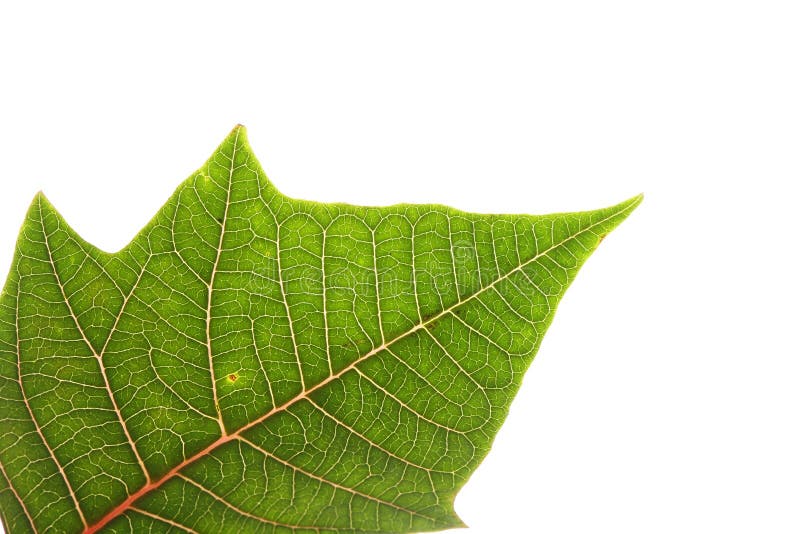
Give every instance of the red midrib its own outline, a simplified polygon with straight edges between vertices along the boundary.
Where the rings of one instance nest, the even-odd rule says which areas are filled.
[[[191,464],[195,461],[208,454],[218,447],[226,443],[235,439],[239,432],[237,432],[220,438],[193,456],[186,459],[161,478],[143,486],[116,507],[110,511],[97,522],[84,530],[84,534],[91,534],[100,530],[112,520],[127,511],[135,501],[152,491],[158,488],[174,476],[182,469]]]

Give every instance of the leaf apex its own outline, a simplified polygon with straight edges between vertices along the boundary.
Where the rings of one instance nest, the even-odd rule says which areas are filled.
[[[241,124],[236,124],[218,146],[214,153],[222,152],[227,147],[248,146],[247,137],[247,129]]]
[[[641,204],[644,198],[644,193],[640,193],[618,204],[619,207],[627,208],[631,210],[635,209],[639,204]]]
[[[238,135],[240,139],[246,138],[247,134],[247,130],[245,126],[241,123],[237,123],[231,131],[229,135],[234,137]]]
[[[39,190],[34,196],[30,206],[30,210],[39,210],[43,208],[47,208],[54,209],[52,204],[42,190]]]
[[[612,212],[616,214],[614,218],[615,222],[609,231],[620,224],[624,220],[641,204],[644,198],[643,192],[641,193],[621,202],[604,210]]]

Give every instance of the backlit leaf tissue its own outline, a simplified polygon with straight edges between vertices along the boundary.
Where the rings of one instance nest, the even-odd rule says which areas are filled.
[[[34,199],[21,230],[13,264],[0,300],[0,507],[6,532],[208,533],[333,534],[425,532],[463,526],[452,506],[455,496],[488,451],[564,293],[591,252],[640,203],[640,196],[602,210],[541,216],[472,214],[439,205],[356,206],[293,200],[276,191],[251,152],[242,127],[236,127],[201,169],[186,180],[134,240],[117,254],[100,251],[77,235],[41,193]]]

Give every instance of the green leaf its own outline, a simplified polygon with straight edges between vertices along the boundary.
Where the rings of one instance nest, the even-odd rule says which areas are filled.
[[[437,205],[399,205],[381,208],[316,203],[286,198],[268,181],[246,142],[244,129],[237,126],[200,171],[188,178],[131,244],[116,254],[104,253],[81,239],[40,193],[33,201],[20,234],[13,266],[0,300],[0,504],[7,532],[223,532],[312,533],[420,532],[463,526],[452,508],[455,495],[485,456],[566,289],[593,249],[641,202],[641,196],[602,210],[545,216],[472,214]]]

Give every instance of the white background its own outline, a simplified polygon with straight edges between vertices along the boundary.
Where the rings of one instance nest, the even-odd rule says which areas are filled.
[[[3,2],[0,8],[0,265],[6,273],[20,223],[35,192],[40,188],[83,236],[107,251],[121,248],[239,121],[247,126],[252,146],[273,182],[288,195],[316,200],[371,204],[438,202],[473,211],[538,213],[600,208],[644,191],[645,203],[598,249],[569,291],[491,453],[458,498],[456,508],[474,533],[800,532],[800,351],[798,347],[798,183],[800,168],[800,14],[795,2],[691,1],[651,2],[609,0],[601,2],[252,2],[135,2],[123,7],[107,2]]]

